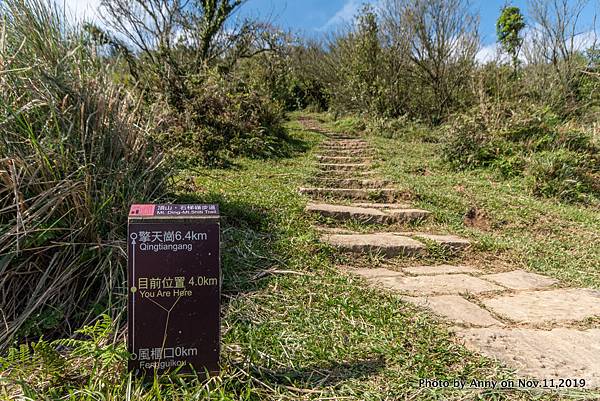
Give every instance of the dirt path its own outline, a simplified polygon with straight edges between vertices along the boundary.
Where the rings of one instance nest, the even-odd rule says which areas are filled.
[[[399,294],[407,301],[425,308],[450,322],[458,338],[469,348],[515,369],[520,377],[529,377],[541,381],[540,385],[551,386],[600,388],[600,329],[590,327],[590,320],[600,316],[600,292],[582,288],[568,288],[552,278],[521,270],[483,270],[461,265],[438,265],[434,266],[413,266],[400,269],[376,268],[347,268],[350,272],[364,277],[368,283]],[[428,211],[414,208],[403,201],[403,194],[390,183],[379,178],[372,169],[374,153],[368,142],[356,136],[324,132],[316,122],[303,121],[307,128],[320,131],[329,137],[322,145],[318,156],[319,172],[313,179],[310,187],[300,188],[300,192],[315,200],[307,206],[306,211],[343,224],[352,221],[364,224],[399,224],[422,221],[430,217]],[[458,251],[470,246],[469,240],[445,233],[397,232],[384,231],[365,234],[342,229],[323,229],[322,240],[343,252],[360,255],[371,254],[392,258],[425,253],[431,243]]]

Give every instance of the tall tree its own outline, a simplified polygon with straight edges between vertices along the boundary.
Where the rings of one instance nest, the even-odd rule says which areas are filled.
[[[515,75],[517,73],[519,62],[519,55],[523,42],[522,32],[525,27],[525,23],[524,18],[519,8],[514,6],[505,6],[502,10],[496,24],[497,38],[503,49],[511,58]]]
[[[382,20],[388,36],[386,42],[406,60],[403,73],[409,76],[409,85],[420,93],[406,93],[407,96],[418,96],[423,103],[418,106],[432,122],[438,123],[449,110],[459,102],[460,94],[467,85],[470,73],[474,64],[474,58],[479,45],[478,26],[478,16],[472,12],[469,0],[385,0],[381,7]]]
[[[235,53],[234,58],[241,57],[255,49],[249,49],[257,44],[256,38],[261,37],[262,25],[247,20],[236,24],[226,25],[232,16],[246,0],[101,0],[104,23],[112,32],[113,47],[122,46],[126,43],[134,49],[130,52],[136,55],[138,60],[144,64],[144,70],[150,70],[155,84],[160,92],[165,93],[170,105],[182,111],[184,100],[189,94],[190,77],[201,72],[205,66],[225,57],[226,53]]]
[[[595,32],[595,26],[585,27],[583,22],[584,13],[591,0],[528,0],[528,8],[532,21],[532,42],[528,61],[539,64],[549,64],[553,70],[552,79],[556,79],[561,89],[561,96],[556,100],[557,104],[571,103],[575,101],[581,66],[579,54],[583,46],[594,47],[589,43],[581,43],[581,33],[588,31]],[[548,88],[553,86],[551,81],[544,86]],[[595,21],[595,16],[591,19]]]

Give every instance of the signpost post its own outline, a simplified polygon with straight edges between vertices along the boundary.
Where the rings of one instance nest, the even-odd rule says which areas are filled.
[[[220,291],[221,283],[220,260],[220,230],[218,205],[131,205],[128,223],[128,349],[130,353],[129,370],[138,374],[159,373],[177,368],[186,373],[217,373],[219,369],[220,339]]]

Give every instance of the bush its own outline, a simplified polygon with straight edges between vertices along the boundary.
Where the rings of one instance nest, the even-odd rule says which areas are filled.
[[[472,168],[491,167],[498,164],[501,159],[506,160],[515,156],[515,152],[511,144],[495,133],[489,131],[487,123],[479,114],[472,115],[466,114],[457,116],[450,124],[445,127],[444,152],[445,159],[455,168]]]
[[[168,110],[167,116],[163,118],[163,129],[158,130],[155,136],[160,144],[166,149],[179,149],[178,157],[183,157],[209,165],[223,164],[228,158],[236,156],[246,156],[259,158],[285,155],[288,150],[285,143],[287,136],[282,124],[284,113],[282,106],[257,90],[238,81],[234,75],[222,76],[216,72],[207,71],[205,75],[198,78],[190,98],[186,101],[184,114],[179,115],[173,110]]]
[[[106,62],[96,57],[79,30],[65,24],[63,12],[38,0],[7,0],[0,7],[3,19],[0,49],[0,179],[0,304],[5,330],[0,331],[0,350],[16,337],[34,337],[46,332],[67,332],[112,306],[120,312],[124,305],[123,294],[115,297],[115,292],[122,291],[126,277],[124,241],[128,208],[131,203],[153,201],[163,193],[166,172],[161,163],[161,155],[154,151],[148,139],[148,122],[140,115],[138,103],[111,80],[112,71]]]
[[[587,201],[592,196],[600,196],[600,172],[597,162],[588,155],[565,149],[555,151],[545,151],[533,154],[527,168],[526,174],[534,194],[549,197],[556,197],[566,201]]]
[[[444,157],[454,168],[492,168],[498,170],[505,176],[526,176],[535,195],[557,197],[566,201],[585,201],[598,194],[598,174],[600,170],[600,148],[591,135],[569,124],[562,123],[558,116],[552,113],[548,109],[522,105],[513,112],[506,113],[506,117],[496,118],[489,115],[501,115],[499,110],[487,110],[487,115],[479,110],[457,116],[445,128]],[[489,123],[496,120],[496,124]]]

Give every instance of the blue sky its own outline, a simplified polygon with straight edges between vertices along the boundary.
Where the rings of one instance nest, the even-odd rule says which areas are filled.
[[[351,20],[363,3],[377,4],[377,0],[249,0],[239,14],[246,15],[265,16],[272,17],[275,22],[292,30],[311,35],[317,35],[321,32],[332,29],[340,22]],[[502,7],[507,4],[507,0],[481,0],[472,2],[473,9],[479,13],[481,36],[483,44],[489,44],[495,42],[495,23]],[[527,0],[513,0],[508,3],[520,7],[526,14],[527,10]],[[587,11],[584,15],[585,22],[590,23],[592,14],[594,0],[591,0]]]
[[[277,24],[298,33],[317,37],[323,33],[335,29],[335,27],[352,20],[363,3],[377,4],[378,0],[249,0],[240,11],[240,15],[246,15],[267,17]],[[497,50],[495,24],[502,7],[508,3],[520,7],[527,18],[527,0],[472,0],[471,4],[474,11],[480,15],[480,33],[482,48],[478,56],[478,60],[485,61],[493,58]],[[581,34],[582,39],[590,34],[590,27],[593,21],[594,9],[600,3],[595,0],[590,0],[587,8],[581,18]]]
[[[239,16],[251,16],[269,19],[276,24],[297,33],[317,37],[326,32],[334,30],[336,26],[349,22],[365,2],[375,4],[381,0],[250,0],[239,10]],[[473,10],[480,14],[480,33],[482,45],[482,58],[489,57],[496,51],[496,44],[495,22],[503,5],[507,4],[507,0],[471,0]],[[55,0],[59,2],[64,2],[78,15],[91,15],[101,0]],[[582,34],[591,25],[594,13],[594,7],[599,5],[600,1],[590,0],[589,5],[582,17]],[[513,0],[509,3],[521,8],[527,15],[527,0]]]

